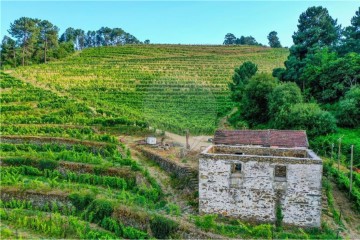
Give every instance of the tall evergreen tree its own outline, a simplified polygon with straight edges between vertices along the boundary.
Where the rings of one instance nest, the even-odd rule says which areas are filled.
[[[343,32],[344,37],[342,46],[340,46],[340,52],[341,54],[345,54],[351,52],[353,52],[360,53],[360,6],[359,8],[356,12],[354,17],[351,20],[351,26],[346,27]]]
[[[1,59],[1,63],[0,65],[3,66],[6,64],[13,65],[11,66],[16,67],[17,65],[16,45],[16,41],[5,35],[1,43],[1,53],[0,51]]]
[[[236,39],[235,35],[231,33],[227,33],[225,36],[225,38],[223,44],[226,45],[230,45],[235,44]]]
[[[8,31],[11,35],[13,37],[17,39],[17,43],[22,49],[22,64],[24,67],[26,59],[26,58],[31,55],[31,54],[34,49],[36,40],[39,33],[39,29],[36,25],[41,21],[38,19],[34,19],[26,17],[20,17],[22,18],[16,20],[12,23],[10,24],[10,28]]]
[[[276,31],[271,31],[267,37],[269,41],[269,46],[272,48],[280,48],[282,47],[278,37]]]
[[[300,15],[299,19],[298,30],[292,35],[294,44],[290,49],[290,53],[285,64],[286,70],[281,70],[277,69],[273,74],[277,76],[280,80],[291,81],[295,81],[304,92],[306,87],[304,81],[300,81],[300,77],[303,69],[306,64],[306,58],[308,54],[313,54],[318,50],[325,47],[333,47],[337,45],[340,39],[340,34],[341,26],[337,25],[337,20],[334,20],[329,14],[327,9],[322,7],[310,7],[305,12]]]
[[[309,7],[305,12],[301,14],[299,18],[298,31],[294,33],[292,37],[295,45],[301,46],[306,51],[302,52],[303,51],[298,52],[300,59],[305,57],[306,53],[312,48],[316,47],[333,46],[337,44],[340,39],[341,26],[337,24],[337,20],[334,20],[329,14],[327,9],[322,7]]]
[[[46,20],[42,20],[39,24],[38,23],[40,30],[39,38],[40,42],[43,47],[44,53],[44,61],[46,64],[47,60],[47,53],[49,48],[56,47],[58,44],[58,36],[59,28],[50,22]]]
[[[258,69],[256,64],[253,63],[249,61],[243,63],[239,68],[235,68],[234,74],[232,78],[232,83],[229,84],[229,87],[232,93],[231,96],[233,101],[236,102],[240,102],[246,85],[251,77],[254,76]]]

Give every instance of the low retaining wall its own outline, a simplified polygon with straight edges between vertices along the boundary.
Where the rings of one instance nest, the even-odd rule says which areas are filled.
[[[159,164],[161,168],[168,172],[173,174],[178,178],[184,180],[189,181],[189,187],[197,190],[198,186],[198,171],[189,167],[181,166],[175,162],[169,159],[161,157],[161,156],[155,154],[155,153],[151,152],[144,148],[140,148],[141,153],[146,157],[154,161]]]
[[[10,201],[13,199],[30,201],[34,207],[42,207],[47,204],[51,204],[51,202],[55,202],[64,204],[65,205],[71,205],[71,203],[68,198],[67,194],[60,194],[57,192],[53,192],[43,193],[29,190],[25,191],[20,191],[17,189],[7,188],[3,188],[0,193],[0,197],[2,201]]]

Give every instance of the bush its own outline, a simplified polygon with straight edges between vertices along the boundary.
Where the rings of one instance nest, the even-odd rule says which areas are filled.
[[[322,135],[336,131],[336,120],[329,112],[321,110],[317,104],[313,103],[300,103],[292,106],[290,110],[282,109],[279,114],[275,117],[274,122],[275,127],[281,129],[299,129],[307,130],[307,134],[311,137],[319,135]]]
[[[344,99],[343,99],[339,102],[336,114],[340,126],[349,127],[353,127],[360,126],[360,87],[354,87],[349,91],[347,92]]]
[[[53,170],[57,168],[58,166],[58,162],[53,160],[41,160],[38,162],[38,166],[40,170],[48,169]]]
[[[127,239],[145,239],[149,238],[148,234],[139,230],[136,229],[132,227],[124,227],[123,230],[123,237]]]
[[[95,200],[91,202],[91,204],[87,207],[85,215],[87,220],[98,223],[99,222],[100,222],[106,217],[110,217],[113,212],[113,205],[110,201],[103,199],[95,199]]]
[[[103,227],[105,229],[115,233],[118,237],[123,236],[123,226],[120,224],[115,220],[109,217],[105,217],[101,222],[101,227]]]
[[[282,213],[281,203],[279,202],[277,202],[276,205],[276,217],[275,224],[277,228],[281,228],[282,227],[282,223],[284,216]]]
[[[68,196],[68,197],[73,205],[75,206],[77,210],[81,211],[85,209],[94,199],[94,196],[88,193],[83,194],[79,193],[73,193]]]
[[[248,121],[250,125],[255,125],[267,122],[269,120],[268,111],[268,97],[276,85],[276,79],[269,75],[265,74],[254,75],[246,86],[242,98],[240,106],[241,118]]]
[[[217,219],[217,215],[213,214],[212,215],[196,216],[195,219],[195,225],[203,229],[208,230],[215,227],[216,225],[216,224],[215,220]]]
[[[157,215],[155,215],[150,221],[150,227],[154,236],[159,239],[165,239],[169,238],[170,235],[176,231],[177,231],[178,227],[178,223],[164,217]]]
[[[5,165],[16,166],[29,165],[33,165],[34,163],[34,161],[30,159],[26,158],[19,158],[13,157],[15,158],[7,158],[2,160],[2,161]]]
[[[291,82],[286,82],[288,83],[283,83],[275,87],[274,89],[269,96],[269,100],[268,104],[269,114],[272,118],[276,116],[280,111],[282,109],[284,109],[289,110],[293,104],[301,103],[303,100],[300,89],[296,84]]]

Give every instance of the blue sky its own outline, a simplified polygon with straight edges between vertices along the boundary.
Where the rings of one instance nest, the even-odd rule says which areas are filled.
[[[252,35],[259,43],[268,44],[267,37],[268,33],[273,30],[277,31],[281,42],[285,46],[292,46],[292,40],[291,36],[297,29],[297,22],[300,14],[311,6],[322,6],[327,8],[331,16],[337,19],[342,26],[350,26],[350,20],[360,5],[359,1],[130,1],[18,1],[14,0],[8,1],[1,0],[1,39],[6,34],[11,22],[23,16],[49,20],[60,28],[60,34],[68,27],[80,28],[86,30],[96,30],[103,26],[114,27],[120,27],[132,34],[142,41],[149,38],[152,43],[197,44],[222,44],[225,34],[230,32],[238,37]]]

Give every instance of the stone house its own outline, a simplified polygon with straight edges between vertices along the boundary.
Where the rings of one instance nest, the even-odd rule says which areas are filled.
[[[274,222],[276,218],[276,209],[281,208],[283,216],[283,223],[287,225],[293,225],[305,227],[320,227],[321,207],[321,193],[322,161],[315,153],[308,148],[308,141],[305,131],[258,130],[254,131],[246,130],[238,130],[234,131],[216,131],[214,139],[214,144],[202,152],[199,161],[199,211],[206,214],[215,213],[238,218],[249,221],[262,222]]]

